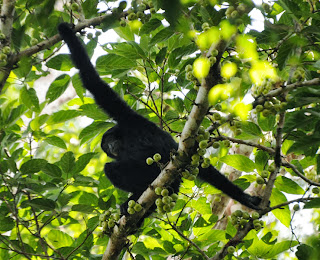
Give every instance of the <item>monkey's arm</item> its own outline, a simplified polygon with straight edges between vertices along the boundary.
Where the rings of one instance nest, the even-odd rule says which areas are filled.
[[[137,116],[137,115],[110,87],[110,86],[101,79],[91,62],[83,45],[75,34],[70,24],[66,23],[61,23],[58,27],[59,33],[68,46],[71,53],[71,58],[76,67],[79,69],[81,79],[85,88],[89,90],[93,95],[95,99],[97,104],[105,110],[105,112],[115,119],[117,122],[129,120],[127,119]]]

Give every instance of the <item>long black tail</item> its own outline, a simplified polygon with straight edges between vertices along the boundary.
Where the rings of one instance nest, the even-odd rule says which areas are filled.
[[[104,109],[106,113],[113,118],[118,122],[125,121],[129,118],[137,116],[136,112],[133,111],[119,96],[119,95],[112,90],[109,85],[102,80],[96,71],[90,60],[84,47],[80,41],[71,27],[71,25],[67,23],[61,23],[58,27],[59,33],[68,46],[71,53],[71,58],[76,67],[79,69],[81,79],[85,88],[89,90],[93,95],[95,99],[97,104]]]
[[[259,203],[261,202],[261,198],[254,196],[250,196],[249,194],[242,192],[244,191],[234,184],[217,170],[213,167],[211,166],[208,168],[201,168],[199,174],[200,179],[201,179],[215,187],[233,199],[237,200],[237,201],[246,206],[253,209],[259,210]]]

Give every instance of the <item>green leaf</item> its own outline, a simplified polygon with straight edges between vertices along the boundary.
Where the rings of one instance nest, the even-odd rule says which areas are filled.
[[[46,99],[49,99],[49,103],[53,102],[55,100],[63,94],[67,88],[70,81],[70,76],[66,74],[62,74],[64,75],[61,75],[54,80],[49,87],[49,88],[46,94]]]
[[[82,114],[78,111],[74,110],[62,110],[57,112],[52,115],[51,116],[47,122],[47,124],[54,124],[61,123],[79,116]]]
[[[7,232],[5,231],[10,231],[14,228],[15,224],[15,221],[10,217],[1,217],[0,222],[0,231]]]
[[[107,122],[95,121],[97,122],[94,122],[90,125],[84,128],[80,133],[79,138],[81,141],[81,145],[84,143],[88,142],[91,139],[95,137],[99,134],[105,132],[110,126],[114,126],[114,124]]]
[[[37,112],[40,112],[39,100],[37,96],[36,91],[32,88],[28,89],[25,87],[23,87],[20,92],[20,98],[21,100],[29,109],[33,107],[34,105],[36,113]]]
[[[43,211],[41,210],[47,211],[51,211],[55,209],[56,205],[56,203],[52,200],[44,198],[37,198],[35,199],[30,200],[32,201],[28,201],[24,202],[28,205],[29,205],[34,208]]]
[[[30,159],[21,165],[20,170],[22,174],[32,174],[38,172],[44,168],[46,166],[47,162],[46,160],[42,159]]]
[[[137,43],[130,41],[131,42],[123,43],[115,43],[111,44],[112,48],[112,50],[108,50],[109,53],[112,54],[118,55],[132,60],[145,58],[145,54],[142,49],[141,49]]]
[[[140,35],[147,34],[148,34],[154,30],[158,29],[162,24],[160,20],[156,19],[150,19],[148,22],[144,23],[140,30]]]
[[[260,127],[263,131],[272,131],[274,129],[276,121],[276,117],[273,115],[267,116],[269,117],[265,117],[261,114],[263,113],[258,113],[258,123]]]
[[[60,168],[57,165],[53,164],[47,163],[42,169],[43,172],[48,175],[55,178],[57,177],[61,177],[62,176],[62,172]]]
[[[74,241],[72,237],[69,235],[59,230],[51,229],[47,235],[46,234],[47,240],[47,241],[57,249],[61,247],[65,247],[70,246],[72,245]]]
[[[247,156],[236,154],[238,155],[227,155],[221,158],[220,159],[221,162],[225,163],[230,166],[238,170],[246,172],[251,172],[255,169],[255,165],[253,161],[246,157]]]
[[[94,213],[95,208],[93,206],[84,204],[75,204],[77,205],[73,205],[71,209],[73,211],[74,211],[91,214],[93,211]]]
[[[245,121],[247,122],[242,122],[241,124],[241,128],[245,133],[255,136],[263,138],[264,136],[259,126],[252,122]]]
[[[80,113],[86,116],[95,120],[99,120],[104,121],[108,119],[108,117],[101,109],[98,105],[94,104],[87,104],[83,105],[79,108],[83,111]]]
[[[83,13],[84,13],[86,19],[94,17],[98,16],[97,15],[98,10],[97,7],[99,1],[97,0],[92,0],[88,1],[89,0],[85,1],[81,4]]]
[[[317,198],[313,199],[305,203],[304,208],[304,209],[319,208],[320,208],[320,198]]]
[[[81,79],[80,78],[79,73],[78,73],[74,75],[71,80],[72,81],[72,85],[74,88],[77,94],[82,101],[83,101],[85,92],[87,91],[85,90],[87,89],[83,88]]]
[[[12,109],[8,118],[7,123],[8,125],[12,125],[14,123],[24,114],[27,109],[25,105],[20,105],[17,107]]]
[[[112,54],[107,54],[109,55],[104,55],[99,57],[97,60],[96,65],[96,69],[100,72],[107,72],[111,70],[122,69],[132,69],[137,66],[135,60],[129,59],[118,55]]]
[[[122,38],[128,41],[134,41],[135,39],[134,33],[131,31],[130,26],[120,27],[122,26],[114,28],[112,29]]]
[[[272,211],[272,212],[277,219],[284,225],[287,227],[291,226],[290,225],[291,218],[291,214],[288,204],[280,209],[276,209]],[[287,202],[287,199],[284,194],[277,189],[278,188],[273,188],[272,193],[270,199],[270,205],[271,207]]]
[[[84,154],[79,157],[75,164],[75,169],[74,167],[73,173],[77,173],[82,171],[87,165],[90,161],[96,154],[97,153],[86,153],[88,154]]]
[[[43,140],[49,144],[56,146],[63,149],[67,149],[67,147],[64,141],[64,140],[57,136],[50,136],[46,138]]]
[[[297,183],[290,179],[283,176],[278,176],[275,182],[275,187],[277,188],[281,191],[292,194],[304,194],[305,192]]]
[[[151,46],[152,46],[160,42],[167,40],[173,36],[175,32],[174,31],[171,27],[166,27],[157,33],[151,40],[149,44]]]
[[[70,55],[66,54],[58,54],[49,60],[46,64],[47,67],[57,70],[64,71],[70,71],[70,69],[74,67],[74,66],[70,58]]]
[[[48,120],[49,116],[48,114],[44,114],[42,115],[41,115],[37,117],[36,117],[30,122],[30,126],[33,131],[35,131],[39,130],[42,125]]]
[[[75,161],[74,154],[70,151],[68,152],[66,152],[62,157],[59,163],[60,163],[62,170],[66,173],[71,173],[74,169],[75,165]]]

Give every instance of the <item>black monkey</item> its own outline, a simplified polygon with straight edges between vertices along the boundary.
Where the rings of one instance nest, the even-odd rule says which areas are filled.
[[[137,200],[140,196],[148,187],[160,172],[158,166],[154,164],[149,167],[146,163],[146,158],[160,152],[162,157],[161,162],[166,164],[170,159],[170,151],[177,150],[178,146],[170,134],[162,130],[156,125],[134,111],[112,90],[108,84],[101,79],[90,61],[85,49],[69,24],[65,23],[61,23],[58,27],[59,33],[70,49],[72,59],[75,65],[79,69],[81,79],[85,88],[89,90],[93,95],[97,104],[110,116],[117,122],[117,125],[107,131],[103,136],[101,144],[102,149],[109,156],[116,160],[106,164],[104,169],[107,177],[116,187],[133,194],[130,199]],[[242,204],[253,209],[259,209],[260,198],[246,194],[212,166],[208,168],[201,168],[198,177],[214,186],[232,198],[238,201]],[[170,186],[173,192],[178,192],[180,184],[180,179],[176,179]],[[127,202],[121,206],[121,213],[126,215]]]

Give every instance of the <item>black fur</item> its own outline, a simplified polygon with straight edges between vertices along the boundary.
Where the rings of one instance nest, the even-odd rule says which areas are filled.
[[[146,163],[146,158],[158,153],[162,156],[161,162],[166,164],[170,159],[170,152],[177,149],[178,146],[170,134],[162,130],[154,124],[132,110],[99,76],[92,64],[83,46],[75,34],[70,25],[66,23],[61,23],[58,28],[60,35],[67,44],[71,53],[71,58],[78,69],[84,86],[92,93],[98,105],[118,123],[116,126],[108,130],[103,136],[101,145],[103,150],[111,157],[115,159],[114,161],[105,165],[105,174],[114,185],[113,186],[134,194],[129,199],[137,200],[159,174],[160,170],[158,166],[154,164],[149,167]],[[238,201],[242,204],[253,209],[259,209],[260,198],[246,194],[212,166],[205,169],[200,168],[199,177],[219,189],[232,198]],[[180,184],[180,180],[176,179],[170,186],[173,192],[178,192]],[[127,201],[121,208],[122,214],[126,213]]]

